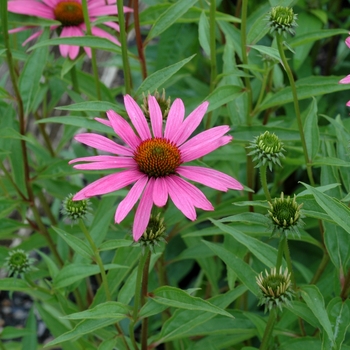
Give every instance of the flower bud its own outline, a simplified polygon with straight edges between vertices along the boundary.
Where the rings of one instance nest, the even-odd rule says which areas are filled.
[[[148,225],[145,231],[138,242],[142,247],[144,251],[145,246],[151,248],[154,252],[154,249],[155,245],[159,246],[159,242],[161,241],[166,242],[163,236],[165,231],[165,227],[163,223],[164,219],[160,217],[160,212],[157,216],[151,215]]]
[[[286,150],[283,148],[283,144],[277,136],[273,132],[272,134],[268,131],[264,131],[266,132],[256,137],[250,144],[247,148],[253,149],[248,155],[254,156],[253,161],[258,161],[257,167],[261,167],[267,163],[271,172],[273,164],[278,164],[276,165],[282,166],[280,160],[282,158],[284,158],[283,152]]]
[[[277,307],[281,310],[283,305],[285,304],[289,305],[293,297],[294,292],[291,288],[291,276],[286,267],[285,272],[280,266],[279,273],[275,267],[271,268],[271,272],[269,274],[266,269],[264,277],[262,272],[256,277],[256,281],[261,291],[260,301],[258,305],[265,305],[265,313],[268,309],[270,312],[272,308]]]
[[[302,215],[301,210],[303,204],[297,205],[296,198],[295,194],[292,200],[289,195],[286,199],[282,191],[280,198],[275,198],[272,202],[268,202],[270,209],[268,212],[275,230],[281,230],[285,233],[288,233],[290,231],[300,236],[300,233],[297,226],[300,226],[304,223],[301,219]]]
[[[280,34],[286,35],[287,32],[294,36],[296,31],[294,29],[297,25],[296,20],[298,15],[294,13],[292,8],[280,6],[277,6],[270,9],[272,10],[267,14],[266,19],[270,27],[270,33],[276,31]]]
[[[170,97],[169,96],[166,100],[165,90],[163,88],[162,95],[156,90],[153,95],[156,99],[160,107],[164,121],[166,120],[170,109],[171,101]],[[146,97],[144,93],[143,96],[143,103],[141,107],[144,112],[147,119],[150,120],[150,116],[148,104],[148,97],[150,94],[149,92]]]
[[[75,222],[80,219],[85,219],[87,214],[88,214],[90,207],[90,203],[88,199],[84,200],[77,201],[73,201],[73,194],[69,194],[64,200],[62,204],[63,204],[63,209],[62,207],[61,213],[66,216],[71,220]]]
[[[13,275],[16,277],[17,275],[21,275],[33,269],[32,265],[35,261],[35,259],[31,258],[29,258],[29,256],[24,250],[20,249],[15,249],[17,250],[10,251],[7,258],[5,259],[5,263],[4,267],[9,271],[9,275]]]

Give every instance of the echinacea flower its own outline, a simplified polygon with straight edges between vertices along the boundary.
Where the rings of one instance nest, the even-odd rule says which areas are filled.
[[[54,30],[59,29],[61,38],[66,37],[83,37],[86,31],[81,0],[44,0],[40,1],[34,0],[10,0],[8,3],[8,11],[20,14],[29,15],[58,21],[62,25],[52,25],[49,30]],[[96,36],[108,39],[118,45],[120,45],[119,41],[112,35],[104,30],[95,26],[94,23],[98,16],[117,15],[116,0],[87,0],[88,12],[91,24],[91,33]],[[60,44],[59,47],[60,52],[63,57],[68,57],[74,60],[78,55],[80,46]],[[119,31],[119,25],[112,21],[104,21],[103,24]],[[28,38],[23,44],[24,45],[28,42],[38,37],[42,34],[43,30],[39,30]],[[32,28],[32,26],[24,26],[8,31],[14,33]],[[88,47],[83,47],[88,56],[91,57],[91,49]],[[133,11],[125,6],[124,11],[127,12]]]
[[[124,100],[127,113],[137,133],[137,135],[126,120],[112,110],[107,111],[108,120],[96,118],[100,123],[110,126],[126,145],[122,145],[103,136],[91,133],[76,134],[75,139],[84,144],[102,151],[107,151],[118,156],[104,155],[92,156],[74,159],[69,163],[85,162],[89,163],[75,165],[75,169],[90,170],[115,169],[125,168],[125,170],[105,176],[85,187],[74,196],[72,200],[82,200],[97,195],[109,193],[123,188],[131,184],[135,183],[126,196],[118,205],[115,215],[115,222],[120,223],[127,215],[140,198],[139,204],[135,214],[133,229],[133,238],[137,242],[146,229],[149,221],[153,204],[162,208],[167,202],[169,196],[179,210],[188,218],[193,221],[197,218],[195,208],[206,210],[214,210],[212,205],[201,191],[182,177],[198,182],[212,188],[225,192],[229,189],[242,190],[242,186],[237,180],[219,171],[208,168],[182,164],[199,158],[230,142],[233,137],[225,135],[229,130],[229,126],[218,126],[202,132],[189,139],[191,135],[201,122],[208,107],[208,102],[204,102],[193,111],[188,117],[184,120],[185,108],[181,99],[176,99],[171,106],[166,122],[164,131],[162,114],[159,104],[154,96],[148,96],[148,106],[150,113],[151,129],[141,109],[130,95],[125,95]]]
[[[347,75],[347,76],[339,81],[339,83],[344,84],[350,84],[350,75]],[[350,102],[349,100],[346,104],[346,106],[350,107]],[[348,43],[346,44],[350,47],[349,45],[350,45],[350,37],[348,37],[347,40],[349,39],[349,44]]]

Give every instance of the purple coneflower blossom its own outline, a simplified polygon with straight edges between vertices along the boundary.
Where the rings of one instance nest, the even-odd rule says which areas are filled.
[[[44,0],[40,1],[34,0],[10,0],[8,3],[8,11],[20,14],[29,15],[59,21],[62,25],[54,25],[49,28],[52,30],[60,29],[60,38],[67,37],[71,37],[84,36],[86,31],[81,0]],[[92,27],[91,31],[93,35],[106,38],[118,45],[120,45],[119,41],[112,35],[104,30],[94,26],[94,22],[98,16],[117,15],[116,0],[87,0],[88,12]],[[78,56],[79,50],[79,46],[61,44],[59,47],[60,52],[63,57],[68,57],[73,60]],[[28,38],[23,44],[24,45],[28,42],[38,37],[42,34],[43,30],[39,30]],[[103,24],[119,31],[119,26],[114,22],[106,20]],[[32,28],[32,26],[24,26],[8,31],[14,33]],[[88,47],[83,47],[88,56],[91,57],[91,49]],[[133,11],[125,6],[123,11],[128,12]]]
[[[142,110],[132,98],[127,94],[124,98],[125,108],[137,134],[126,120],[112,110],[107,111],[108,121],[97,117],[96,120],[112,128],[125,145],[118,144],[104,136],[92,133],[76,134],[75,139],[84,144],[102,151],[107,151],[117,156],[105,155],[92,156],[74,159],[69,163],[85,162],[89,163],[73,165],[76,169],[91,170],[114,169],[124,168],[125,170],[108,175],[92,183],[81,190],[74,196],[72,200],[81,200],[115,191],[134,183],[127,195],[118,205],[115,215],[115,222],[120,223],[127,215],[136,203],[140,199],[136,212],[133,227],[133,238],[137,242],[147,228],[153,204],[162,208],[167,202],[169,196],[179,210],[190,220],[196,220],[196,208],[210,211],[214,209],[212,205],[201,191],[192,184],[183,179],[183,177],[221,191],[225,192],[229,189],[242,190],[242,185],[235,179],[223,173],[213,169],[183,164],[202,157],[231,141],[232,137],[225,134],[229,131],[229,126],[218,126],[202,132],[191,138],[189,138],[201,122],[206,112],[209,102],[203,102],[184,120],[185,108],[181,99],[176,99],[171,106],[163,131],[163,117],[159,104],[154,96],[149,96],[148,102],[151,125],[150,129]]]

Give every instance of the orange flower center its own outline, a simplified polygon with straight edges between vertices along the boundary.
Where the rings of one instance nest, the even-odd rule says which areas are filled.
[[[146,174],[150,177],[164,177],[171,174],[175,174],[176,169],[181,163],[181,157],[179,149],[176,146],[166,139],[160,138],[154,138],[143,141],[138,147],[134,155],[134,159],[137,163],[140,171]]]
[[[84,23],[84,18],[83,14],[82,5],[79,3],[73,0],[64,0],[60,2],[59,2],[54,9],[54,11],[55,19],[61,22],[63,27],[64,26],[77,26],[83,23]]]

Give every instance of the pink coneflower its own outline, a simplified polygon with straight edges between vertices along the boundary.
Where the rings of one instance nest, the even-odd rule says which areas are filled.
[[[133,238],[137,242],[147,227],[153,204],[162,208],[166,203],[169,195],[177,208],[190,220],[196,220],[196,207],[205,210],[214,210],[212,205],[201,191],[190,183],[184,180],[181,176],[221,191],[231,189],[242,190],[242,186],[237,180],[219,171],[203,167],[184,165],[182,164],[199,158],[230,142],[233,137],[225,135],[229,130],[229,126],[218,126],[202,132],[189,139],[191,135],[201,122],[207,110],[208,102],[204,102],[198,107],[184,120],[185,107],[181,99],[176,99],[170,108],[164,131],[162,114],[159,104],[154,96],[148,96],[148,106],[150,114],[151,130],[141,109],[130,96],[126,94],[124,101],[126,110],[137,134],[133,130],[127,121],[112,110],[106,111],[109,121],[99,118],[95,119],[101,123],[111,127],[125,144],[125,146],[118,144],[103,136],[91,133],[85,133],[74,136],[77,141],[100,150],[116,154],[117,156],[102,155],[79,158],[72,160],[70,164],[78,162],[90,162],[89,163],[74,165],[75,169],[93,170],[125,168],[125,170],[106,176],[88,185],[74,196],[72,200],[81,200],[115,191],[135,183],[125,198],[119,203],[115,215],[115,222],[120,223],[127,215],[140,197],[140,201],[136,211],[133,228]]]
[[[10,0],[8,3],[8,11],[20,14],[30,15],[53,20],[59,21],[62,25],[54,25],[50,27],[51,30],[60,29],[60,37],[84,36],[86,31],[86,27],[84,23],[84,19],[81,0],[44,0],[40,1],[34,0]],[[98,16],[113,15],[117,14],[116,0],[87,0],[87,4],[90,21],[92,26],[91,31],[93,35],[106,38],[120,46],[119,41],[113,36],[107,32],[99,28],[94,26],[94,22]],[[69,56],[70,59],[75,59],[79,52],[79,46],[61,44],[59,47],[60,52],[63,57]],[[23,44],[24,45],[28,42],[40,36],[44,31],[40,30],[28,38]],[[104,24],[118,31],[119,31],[119,25],[111,21],[105,21]],[[11,33],[17,32],[32,28],[32,26],[25,26],[8,31]],[[87,47],[83,47],[89,57],[91,57],[91,49]],[[126,12],[133,11],[125,6],[124,11]]]

